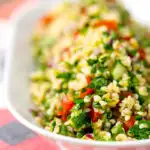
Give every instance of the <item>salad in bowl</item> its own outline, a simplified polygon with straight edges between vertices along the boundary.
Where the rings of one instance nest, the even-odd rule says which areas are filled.
[[[34,106],[30,111],[34,116],[36,121],[46,130],[54,133],[81,139],[103,141],[130,141],[141,140],[150,138],[150,41],[148,32],[134,21],[131,18],[128,12],[119,4],[113,1],[93,0],[82,0],[78,3],[66,2],[49,12],[40,19],[33,33],[32,43],[33,47],[33,57],[35,61],[36,68],[30,77],[30,95]]]

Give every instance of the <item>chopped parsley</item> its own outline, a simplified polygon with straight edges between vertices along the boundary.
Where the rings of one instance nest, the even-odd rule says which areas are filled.
[[[68,131],[67,126],[63,125],[61,127],[60,134],[65,135],[67,135]]]
[[[55,77],[63,79],[67,81],[73,78],[73,73],[69,72],[62,72],[64,73],[60,73]]]
[[[108,82],[105,78],[101,77],[98,77],[94,78],[91,82],[89,86],[90,88],[99,89],[103,86],[105,86],[109,83]]]
[[[74,99],[75,104],[79,104],[84,103],[83,99],[79,98],[75,98],[77,99]]]
[[[111,43],[105,43],[104,45],[104,49],[110,51],[112,51],[113,50],[112,45]]]
[[[138,116],[140,115],[136,116],[136,120],[142,120],[142,116]]]
[[[80,115],[71,118],[72,123],[74,128],[77,129],[79,129],[83,127],[83,126],[88,127],[89,127],[91,123],[91,119],[89,115],[87,115],[89,114],[85,112],[81,112],[81,113],[78,114]]]
[[[91,69],[91,73],[96,73],[97,69],[97,64],[94,64]]]
[[[113,40],[117,39],[118,36],[117,36],[116,32],[112,31],[111,33],[111,37]]]
[[[97,63],[99,61],[96,59],[88,59],[87,61],[90,66],[91,66]]]
[[[131,128],[129,129],[128,133],[129,135],[134,137],[135,138],[139,140],[144,139],[148,139],[150,135],[150,121],[142,120],[140,121],[139,122],[139,123],[135,125]],[[145,127],[140,127],[143,126]]]
[[[85,134],[85,132],[84,131],[81,131],[77,132],[76,136],[79,138],[82,138]]]

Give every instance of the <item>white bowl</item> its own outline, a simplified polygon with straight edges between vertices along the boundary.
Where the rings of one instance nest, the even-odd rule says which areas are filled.
[[[108,149],[115,150],[150,150],[150,140],[133,141],[121,142],[108,142],[90,141],[73,138],[55,134],[47,131],[38,126],[34,121],[34,119],[28,110],[32,107],[29,94],[29,75],[31,72],[33,67],[32,63],[31,50],[30,42],[33,28],[35,27],[36,22],[49,8],[54,6],[58,1],[49,1],[50,3],[49,5],[45,4],[39,4],[28,6],[26,6],[20,10],[18,10],[18,13],[13,15],[13,19],[15,18],[14,24],[15,30],[13,40],[11,46],[11,50],[8,55],[7,59],[6,82],[6,98],[8,101],[8,107],[12,114],[23,124],[27,127],[44,137],[48,138],[48,140],[53,140],[57,143],[63,148],[74,150],[80,149],[101,150],[110,150]]]

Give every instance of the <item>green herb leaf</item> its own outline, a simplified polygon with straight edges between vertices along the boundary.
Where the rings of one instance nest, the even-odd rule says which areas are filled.
[[[146,38],[144,37],[141,42],[141,44],[145,47],[149,47],[150,45],[150,38]]]
[[[77,137],[78,138],[82,138],[85,134],[85,132],[83,131],[79,131],[79,133],[78,131],[76,135]]]
[[[46,110],[48,110],[50,106],[49,102],[45,99],[42,101],[42,104]]]
[[[91,18],[89,19],[101,19],[101,16],[99,14],[96,14],[88,16]]]
[[[84,102],[82,103],[75,103],[77,104],[73,107],[72,111],[77,110],[79,110],[83,108],[84,106]]]
[[[78,31],[80,32],[80,33],[84,35],[87,33],[88,29],[89,24],[88,26],[88,24],[86,25]]]
[[[113,40],[117,39],[118,36],[117,36],[116,32],[112,31],[111,34],[111,36]]]
[[[67,126],[63,125],[61,127],[60,134],[65,135],[69,135],[67,134],[68,132]]]
[[[60,73],[55,77],[60,78],[61,78],[68,81],[69,80],[73,77],[73,73],[69,72],[62,72],[64,73]]]
[[[99,61],[95,59],[88,59],[87,61],[90,66],[91,66],[97,63]]]
[[[139,95],[138,94],[138,98],[140,105],[144,105],[143,104],[145,101],[147,97]]]
[[[79,98],[75,98],[77,99],[74,99],[75,104],[79,104],[84,103],[83,99]]]
[[[99,67],[98,70],[102,73],[104,73],[106,71],[107,67]]]
[[[95,64],[92,66],[91,73],[96,73],[97,69],[97,64]]]
[[[93,108],[101,108],[100,104],[97,102],[93,102],[92,104]]]
[[[106,37],[107,37],[111,34],[110,33],[106,31],[102,33],[104,34],[103,35]]]
[[[105,44],[104,45],[104,49],[110,51],[112,51],[113,50],[112,45],[113,44],[107,43]]]
[[[103,56],[99,57],[99,64],[103,66],[104,64],[109,58],[106,54],[105,56]]]
[[[68,88],[62,88],[58,90],[55,90],[56,93],[67,93],[68,92]]]
[[[98,77],[94,78],[91,82],[89,86],[90,88],[99,89],[103,86],[105,86],[109,83],[108,82],[105,78],[101,77]]]
[[[142,120],[142,116],[136,116],[136,120]]]
[[[148,139],[150,135],[150,121],[142,120],[140,121],[139,122],[139,123],[135,125],[131,128],[129,129],[128,133],[129,135],[134,137],[135,138],[139,140],[144,139]],[[145,125],[146,126],[148,127],[140,128],[141,123],[142,124]]]
[[[81,112],[79,115],[72,118],[71,118],[74,128],[79,129],[84,126],[87,127],[89,127],[91,123],[91,120],[89,115],[87,115],[89,114],[85,112]]]
[[[40,70],[44,71],[49,67],[47,65],[43,64],[42,64],[39,66]]]
[[[128,55],[132,56],[132,57],[136,55],[137,54],[137,50],[135,49],[131,50],[128,50]]]

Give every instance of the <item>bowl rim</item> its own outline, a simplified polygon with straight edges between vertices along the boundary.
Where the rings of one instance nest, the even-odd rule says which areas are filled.
[[[27,120],[20,114],[19,113],[11,103],[11,100],[9,92],[9,88],[11,77],[11,70],[13,67],[12,58],[14,57],[15,45],[16,43],[15,38],[17,29],[17,25],[23,16],[30,13],[34,8],[35,10],[40,7],[39,3],[37,3],[33,5],[29,5],[29,3],[28,3],[16,10],[12,15],[10,19],[10,21],[14,26],[14,35],[11,44],[11,52],[10,50],[7,54],[7,58],[8,60],[6,63],[6,67],[4,79],[5,83],[5,87],[4,91],[6,96],[5,98],[6,98],[7,107],[8,109],[17,120],[28,128],[43,136],[45,136],[55,140],[61,141],[69,143],[74,143],[74,144],[90,146],[103,147],[116,147],[114,148],[121,147],[126,147],[124,148],[131,147],[135,147],[150,146],[150,139],[133,141],[121,141],[123,142],[117,141],[109,141],[105,142],[88,140],[79,139],[71,137],[61,135],[49,132],[33,124]]]

